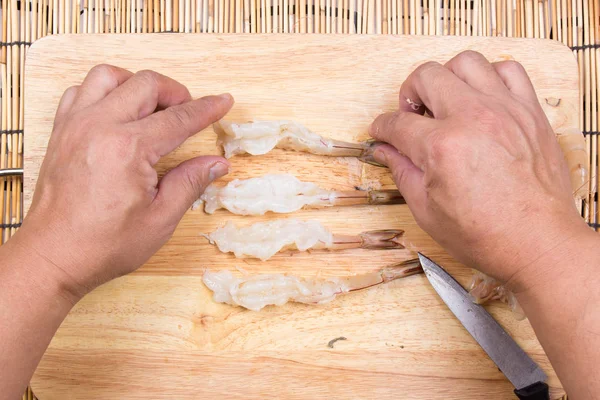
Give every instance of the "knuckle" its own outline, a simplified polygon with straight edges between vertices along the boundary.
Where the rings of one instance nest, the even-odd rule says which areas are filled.
[[[143,80],[146,84],[151,85],[152,88],[156,88],[158,85],[158,81],[160,74],[152,70],[141,70],[135,74],[137,78]]]
[[[457,56],[457,60],[461,63],[468,63],[477,62],[483,60],[485,60],[485,58],[481,53],[471,50],[467,50],[462,52]]]
[[[425,78],[430,75],[436,70],[443,67],[440,63],[433,61],[429,61],[419,66],[414,72],[415,76],[419,77],[420,78]]]
[[[447,133],[443,134],[433,134],[429,147],[429,164],[433,166],[434,165],[446,162],[451,157],[460,155],[462,149],[462,145],[459,140],[454,135]]]
[[[502,123],[501,118],[498,112],[493,110],[488,107],[476,107],[473,112],[474,112],[474,118],[477,123],[485,129],[493,131]]]
[[[98,76],[104,78],[110,78],[116,75],[117,73],[117,68],[111,65],[107,64],[100,64],[95,66],[90,70],[90,71],[88,75],[94,76]]]
[[[515,75],[521,75],[526,74],[526,72],[523,66],[519,62],[512,60],[508,60],[510,61],[505,61],[498,63],[497,68],[502,69],[500,70],[508,76]]]
[[[133,150],[135,146],[135,141],[134,136],[130,135],[117,135],[114,139],[115,147],[118,153],[122,155],[127,154]]]
[[[74,95],[77,93],[80,87],[79,85],[74,85],[69,87],[65,90],[64,95],[70,95],[68,96]]]

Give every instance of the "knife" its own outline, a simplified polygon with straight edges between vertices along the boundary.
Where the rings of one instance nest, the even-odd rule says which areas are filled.
[[[462,286],[440,266],[422,254],[418,253],[419,259],[426,276],[433,287],[442,299],[462,324],[514,386],[514,391],[518,398],[524,400],[549,400],[549,387],[545,382],[548,378],[541,369],[519,346],[482,306],[474,303],[472,298]]]

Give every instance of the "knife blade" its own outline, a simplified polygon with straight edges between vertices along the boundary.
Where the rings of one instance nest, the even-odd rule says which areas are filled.
[[[418,253],[421,264],[426,276],[433,287],[453,313],[467,330],[514,386],[516,395],[522,399],[548,399],[548,386],[544,383],[547,379],[546,375],[541,369],[519,346],[485,309],[481,305],[475,304],[466,290],[451,276],[444,269],[422,254]]]

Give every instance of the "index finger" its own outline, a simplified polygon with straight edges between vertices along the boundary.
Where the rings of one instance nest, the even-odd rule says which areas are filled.
[[[122,68],[106,64],[101,64],[95,66],[89,71],[81,85],[74,100],[70,111],[73,112],[86,108],[102,100],[114,90],[133,76],[133,73]]]
[[[192,99],[188,90],[184,85],[173,79],[153,71],[145,70],[136,73],[133,77],[128,80],[111,92],[101,101],[100,106],[109,110],[110,115],[114,115],[119,121],[125,122],[129,122],[144,118],[151,114],[157,109],[163,109],[186,102]]]
[[[151,164],[156,163],[159,158],[169,153],[180,145],[188,138],[220,119],[230,110],[233,104],[233,97],[229,94],[223,94],[218,96],[207,96],[165,109],[133,123],[137,125],[143,136],[141,139],[151,151]]]
[[[378,140],[386,142],[392,145],[401,153],[409,158],[415,166],[422,170],[425,165],[428,152],[428,145],[430,138],[438,129],[439,121],[420,115],[411,112],[399,111],[383,114],[377,117],[370,127],[370,135]]]

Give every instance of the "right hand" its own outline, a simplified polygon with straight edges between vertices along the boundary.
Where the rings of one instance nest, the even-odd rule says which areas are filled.
[[[400,106],[398,111],[379,116],[371,126],[371,136],[390,144],[381,146],[374,152],[374,158],[391,169],[395,182],[405,198],[418,224],[459,261],[512,285],[514,290],[523,290],[532,276],[544,273],[531,268],[539,257],[560,250],[561,243],[590,232],[574,207],[566,162],[553,131],[539,103],[533,87],[523,67],[512,60],[491,64],[481,54],[471,51],[460,54],[444,65],[432,62],[420,66],[409,76],[400,89]],[[433,119],[423,115],[426,109]]]

